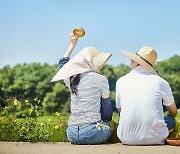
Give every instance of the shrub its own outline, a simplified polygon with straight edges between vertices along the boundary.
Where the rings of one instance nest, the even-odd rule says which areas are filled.
[[[23,103],[19,101],[15,98],[8,98],[9,100],[12,104],[7,107],[6,106],[2,108],[1,107],[0,118],[0,141],[13,141],[34,142],[45,142],[54,141],[52,142],[59,141],[67,141],[66,133],[67,123],[61,116],[60,113],[56,112],[56,118],[58,118],[58,124],[57,122],[54,126],[51,124],[53,120],[49,119],[44,123],[38,123],[38,119],[42,114],[42,109],[38,104],[40,103],[40,99],[35,98],[32,103],[27,100],[26,99]],[[22,106],[26,106],[24,111],[23,109],[22,111]],[[59,134],[59,138],[57,137],[58,135],[56,134]],[[56,135],[56,139],[54,138]]]

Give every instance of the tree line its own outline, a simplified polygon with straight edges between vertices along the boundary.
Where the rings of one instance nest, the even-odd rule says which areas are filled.
[[[14,97],[23,102],[23,101],[27,100],[30,102],[36,98],[40,99],[41,101],[39,105],[43,107],[44,111],[48,113],[53,113],[57,111],[64,112],[69,112],[70,100],[69,90],[68,89],[63,82],[64,81],[59,81],[54,83],[50,83],[51,79],[58,70],[58,66],[54,65],[52,66],[48,64],[30,63],[32,64],[21,64],[23,65],[18,64],[12,68],[9,66],[4,66],[0,71],[0,107],[8,106],[10,103],[7,98]],[[180,107],[180,56],[176,55],[166,60],[161,61],[156,64],[155,68],[159,73],[161,77],[168,81],[172,89],[176,104],[179,109]],[[117,80],[122,76],[129,72],[130,70],[129,66],[125,65],[115,66],[110,65],[106,65],[100,70],[100,74],[105,75],[108,79],[110,86],[110,97],[112,101],[114,110],[115,110],[115,85]]]

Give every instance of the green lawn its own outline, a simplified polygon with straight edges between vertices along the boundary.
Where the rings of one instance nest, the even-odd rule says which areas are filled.
[[[53,120],[51,124],[54,125],[56,125],[58,122],[58,120],[56,116],[50,115],[52,116],[44,116],[40,117],[38,121],[40,123],[49,121],[48,120],[48,119],[52,119]],[[116,122],[118,122],[119,118],[119,114],[116,112],[114,112],[113,115],[112,119]],[[67,121],[68,121],[70,114],[65,114],[61,116],[63,117],[61,118],[63,118]],[[180,114],[179,112],[176,118],[177,121],[180,122]],[[166,115],[166,114],[167,113],[163,114]]]
[[[53,115],[48,115],[50,116],[43,116],[38,118],[38,122],[41,123],[47,123],[48,121],[48,119],[52,119],[51,125],[57,125],[59,122],[59,118],[58,120],[57,116]],[[61,117],[63,119],[66,121],[68,121],[69,117],[69,114],[62,114]]]
[[[68,141],[65,135],[65,132],[66,128],[63,129],[64,132],[61,131],[63,130],[56,130],[51,141],[54,142],[59,142],[66,141],[64,142]],[[50,115],[52,116],[43,116],[39,118],[38,122],[41,123],[47,123],[48,121],[48,119],[52,119],[52,122],[50,124],[50,128],[53,128],[54,126],[59,124],[59,121],[55,115]],[[112,119],[116,122],[118,123],[119,118],[119,114],[116,112],[113,113],[113,117]],[[61,115],[61,118],[65,120],[67,123],[70,115],[71,114],[63,114],[65,115]],[[180,121],[180,114],[179,112],[176,118],[179,123]],[[163,114],[166,115],[166,114],[167,113]]]
[[[60,119],[56,118],[58,117],[54,115],[44,116],[38,118],[38,122],[40,125],[43,124],[49,123],[49,128],[45,128],[48,130],[46,131],[52,130],[54,131],[51,141],[52,142],[67,142],[68,140],[65,134],[66,134],[67,125],[69,117],[69,114],[61,114],[60,117]],[[60,127],[59,126],[64,122],[66,125],[62,128]],[[55,127],[59,127],[60,128],[55,129]],[[50,121],[52,122],[49,122]]]
[[[113,120],[116,122],[118,122],[119,118],[119,114],[116,112],[114,112],[113,115]],[[176,117],[176,119],[179,123],[180,121],[180,113],[178,113]],[[165,111],[164,115],[166,116],[167,113]]]
[[[113,114],[112,120],[116,122],[117,124],[119,120],[119,113],[115,112]]]
[[[66,134],[67,125],[70,114],[60,114],[59,116],[55,115],[43,116],[38,118],[38,125],[37,123],[34,132],[35,130],[36,134],[37,135],[41,134],[41,137],[44,137],[47,133],[45,132],[47,132],[52,135],[50,139],[47,140],[50,142],[64,142],[68,141]],[[13,123],[17,125],[11,125],[14,127],[6,127],[8,128],[7,130],[8,132],[8,129],[12,131],[12,134],[10,134],[7,132],[8,135],[4,135],[6,136],[4,137],[1,135],[6,134],[6,130],[5,128],[4,131],[1,131],[0,129],[0,141],[11,141],[11,139],[10,138],[14,137],[11,135],[14,135],[18,138],[17,134],[23,135],[23,137],[26,137],[28,135],[27,133],[29,125],[28,126],[29,122],[28,119],[23,119],[19,118],[15,119],[14,120],[18,123]],[[118,123],[119,118],[119,114],[117,113],[113,113],[113,120]],[[4,128],[3,127],[7,124],[7,121],[5,119],[4,122],[0,122],[0,127]],[[177,118],[176,118],[179,123],[180,121],[180,113],[178,113]],[[31,133],[30,128],[29,131],[30,135],[35,135]],[[19,139],[17,140],[12,140],[13,141],[20,141]],[[39,128],[40,132],[36,132]],[[27,130],[24,130],[23,127],[25,128],[25,126]],[[22,141],[24,141],[23,139]],[[39,141],[41,141],[40,139]],[[166,116],[166,113],[165,114]]]

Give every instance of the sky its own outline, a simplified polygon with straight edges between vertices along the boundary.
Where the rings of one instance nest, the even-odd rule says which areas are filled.
[[[63,56],[69,45],[69,35],[75,27],[79,26],[85,28],[86,35],[79,39],[78,43],[72,54],[72,57],[85,47],[89,46],[93,46],[103,52],[109,52],[113,54],[107,63],[114,66],[117,66],[121,64],[129,64],[130,60],[118,51],[123,50],[135,53],[137,51],[143,46],[151,46],[158,52],[158,60],[164,60],[176,55],[180,55],[180,0],[0,0],[0,69],[7,65],[14,66],[17,64],[30,63],[34,62],[43,64],[47,63],[51,65],[57,64],[59,59]]]

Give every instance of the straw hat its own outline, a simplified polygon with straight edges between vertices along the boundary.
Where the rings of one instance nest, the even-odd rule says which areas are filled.
[[[157,53],[156,52],[153,48],[146,46],[145,46],[141,48],[136,54],[132,53],[122,50],[120,50],[121,52],[130,58],[134,61],[141,65],[143,67],[150,72],[156,75],[158,75],[158,73],[153,69],[155,68],[153,68],[156,62],[157,57]]]
[[[55,75],[52,79],[51,82],[54,82],[60,80],[65,79],[71,76],[82,73],[87,72],[97,72],[105,63],[111,56],[113,54],[109,53],[101,52],[97,49],[94,47],[87,47],[83,49],[82,49],[79,53],[67,62]]]

